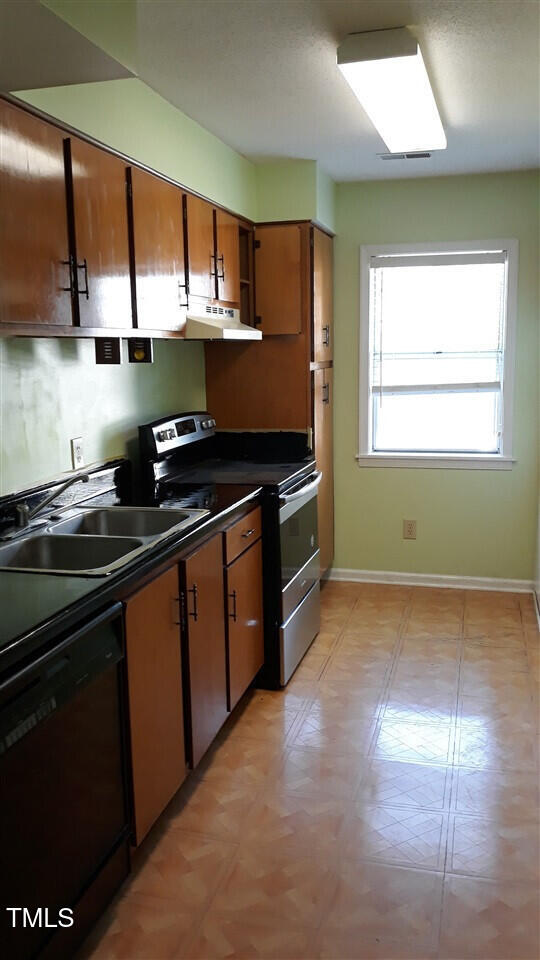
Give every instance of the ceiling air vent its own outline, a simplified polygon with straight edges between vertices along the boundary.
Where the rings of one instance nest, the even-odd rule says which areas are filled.
[[[379,158],[385,160],[405,160],[424,159],[431,158],[432,154],[429,152],[415,152],[411,153],[390,153],[378,154]]]

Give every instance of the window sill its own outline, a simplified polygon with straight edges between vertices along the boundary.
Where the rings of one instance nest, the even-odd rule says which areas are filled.
[[[431,469],[461,469],[510,470],[517,460],[507,457],[492,455],[452,455],[373,453],[366,455],[357,455],[356,459],[360,467],[426,468]]]

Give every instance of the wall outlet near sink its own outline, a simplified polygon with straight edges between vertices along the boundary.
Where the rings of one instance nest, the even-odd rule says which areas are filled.
[[[83,442],[82,437],[77,437],[70,440],[72,466],[74,470],[81,468],[84,464]]]
[[[416,520],[403,520],[403,539],[415,540],[417,535],[416,526]]]

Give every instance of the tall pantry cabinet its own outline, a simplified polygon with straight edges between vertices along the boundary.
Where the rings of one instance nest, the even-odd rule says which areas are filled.
[[[207,407],[215,415],[219,429],[272,430],[278,429],[305,432],[323,476],[319,489],[318,508],[321,573],[325,573],[331,565],[334,551],[333,468],[332,422],[333,418],[333,241],[331,236],[309,221],[257,225],[255,232],[255,321],[263,333],[262,341],[243,343],[206,343],[206,363]]]

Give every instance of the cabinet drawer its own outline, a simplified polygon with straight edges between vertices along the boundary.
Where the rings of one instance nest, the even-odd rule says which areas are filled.
[[[245,550],[261,536],[261,508],[257,507],[232,525],[225,532],[225,561],[227,565],[231,563]]]

